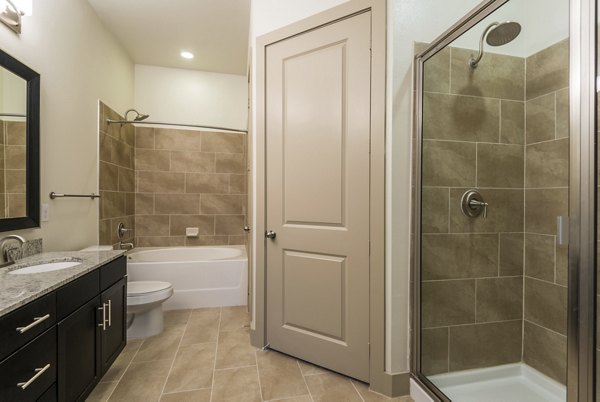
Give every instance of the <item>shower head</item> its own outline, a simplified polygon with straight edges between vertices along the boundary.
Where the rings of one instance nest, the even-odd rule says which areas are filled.
[[[128,120],[128,117],[127,117],[130,112],[134,112],[136,115],[133,120],[135,122],[143,121],[144,120],[148,118],[150,116],[147,114],[142,114],[137,111],[138,110],[132,109],[130,109],[126,111],[124,115],[125,120]]]
[[[484,50],[484,38],[488,45],[497,47],[505,45],[513,41],[521,33],[521,25],[516,22],[507,21],[503,23],[495,22],[489,25],[484,31],[480,39],[479,53],[477,57],[470,57],[469,64],[473,70],[477,67],[483,56]]]
[[[511,42],[520,34],[521,30],[521,25],[516,22],[512,22],[508,21],[494,26],[487,35],[486,40],[487,43],[492,46],[502,46]]]

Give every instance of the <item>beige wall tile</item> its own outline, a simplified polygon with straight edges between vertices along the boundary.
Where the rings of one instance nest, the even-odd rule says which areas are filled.
[[[117,165],[106,163],[101,161],[99,165],[99,189],[102,190],[114,191],[118,191],[118,173],[119,169]]]
[[[243,214],[242,206],[243,198],[241,195],[227,195],[208,194],[202,195],[201,204],[201,210],[202,214],[217,214],[221,215],[226,214]]]
[[[478,279],[476,297],[477,302],[476,311],[476,322],[489,322],[509,320],[522,319],[523,305],[523,278],[520,276],[509,278],[498,278]]]
[[[490,234],[473,235],[467,234],[436,234],[436,235],[422,235],[422,275],[424,280],[458,279],[497,276],[498,272],[498,234]]]
[[[196,214],[200,213],[200,195],[196,194],[155,194],[155,213],[160,214]]]
[[[130,192],[135,192],[135,173],[133,169],[119,168],[118,172],[119,182],[119,191]]]
[[[185,246],[185,236],[145,236],[143,237],[136,237],[136,243],[137,247],[181,247]]]
[[[26,193],[26,170],[5,170],[5,189],[7,193]]]
[[[6,124],[6,133],[5,131],[6,139],[5,145],[19,145],[26,146],[26,122],[16,122],[8,121],[4,124]]]
[[[525,281],[524,299],[525,307],[524,309],[525,319],[539,325],[552,330],[561,334],[566,335],[567,321],[567,288],[565,287],[531,278],[526,278]]]
[[[245,173],[245,154],[235,154],[217,153],[216,156],[216,173]]]
[[[135,207],[135,193],[133,192],[128,192],[126,193],[125,194],[125,214],[128,215],[135,215],[136,212]]]
[[[112,243],[111,227],[111,223],[110,219],[100,219],[99,222],[99,244],[102,245],[111,245]]]
[[[26,146],[17,146],[5,145],[5,169],[26,169]]]
[[[422,190],[422,218],[421,229],[423,233],[446,233],[449,229],[449,202],[450,192],[448,188],[438,188],[424,187]]]
[[[526,81],[526,95],[527,99],[531,99],[569,86],[569,40],[566,39],[527,58],[526,61],[527,68]]]
[[[556,130],[555,126],[556,122],[555,105],[555,93],[551,93],[531,100],[527,102],[526,111],[526,143],[528,144],[555,139]]]
[[[211,215],[172,215],[170,218],[170,230],[171,236],[185,236],[187,227],[198,227],[200,236],[209,235],[214,235],[214,227],[215,217]]]
[[[472,143],[426,140],[423,144],[423,185],[428,186],[449,186],[453,187],[468,186],[475,186],[476,182],[476,145]]]
[[[525,106],[524,102],[518,101],[501,100],[501,133],[500,142],[507,144],[524,144],[525,136]]]
[[[570,125],[569,93],[569,88],[565,88],[556,92],[556,138],[564,138],[569,137]]]
[[[171,171],[184,172],[194,172],[211,173],[215,171],[215,153],[193,152],[173,151],[171,154]]]
[[[125,214],[125,194],[121,192],[105,191],[101,192],[102,208],[102,218],[112,218],[126,215]]]
[[[216,215],[215,218],[215,235],[243,235],[243,227],[245,223],[245,217],[242,215]]]
[[[514,100],[523,100],[524,96],[525,74],[525,62],[523,58],[486,52],[485,59],[474,70],[469,67],[468,61],[478,51],[467,49],[451,48],[451,93],[458,94]]]
[[[229,245],[229,236],[223,235],[216,236],[206,235],[202,235],[193,239],[189,237],[185,239],[186,241],[186,246],[191,247],[196,246],[219,245]]]
[[[555,282],[560,285],[567,286],[568,284],[568,246],[562,246],[556,245],[556,278]]]
[[[426,375],[432,375],[448,372],[448,328],[444,327],[445,328],[427,329],[423,329],[421,332],[421,366],[422,372]]]
[[[114,150],[116,155],[114,157],[114,162],[121,167],[129,168],[130,169],[134,169],[134,148],[129,146],[122,142],[117,142]]]
[[[136,215],[136,227],[137,235],[141,237],[144,236],[169,236],[169,215]]]
[[[453,140],[458,141],[469,141],[498,142],[499,136],[499,100],[485,99],[479,97],[425,93],[423,103],[423,135],[425,139]]]
[[[244,153],[244,142],[245,134],[240,134],[216,132],[202,132],[202,151],[205,152],[238,153]]]
[[[135,152],[135,170],[162,171],[170,171],[170,157],[171,153],[169,151],[149,149],[144,149],[138,148]]]
[[[185,186],[184,182],[185,178],[183,173],[165,172],[145,172],[137,172],[138,176],[138,192],[148,192],[171,193],[184,193]]]
[[[475,323],[475,280],[453,280],[449,281],[422,282],[422,322],[423,328],[440,327],[442,326]]]
[[[149,215],[154,213],[154,193],[135,193],[135,203],[136,213],[140,215]]]
[[[527,276],[546,281],[554,282],[555,272],[555,240],[554,236],[533,234],[527,233],[525,239],[525,272]]]
[[[155,149],[180,150],[192,150],[201,151],[201,141],[202,137],[201,132],[188,130],[166,129],[155,129]]]
[[[487,367],[519,362],[521,358],[522,320],[493,323],[488,323],[453,327],[449,328],[449,365],[450,371],[454,371]]]
[[[229,193],[234,194],[246,194],[247,176],[244,174],[230,174],[229,177]]]
[[[569,138],[530,145],[526,146],[526,184],[527,188],[554,187],[567,187],[569,184]]]
[[[491,144],[482,144],[477,144],[477,183],[478,187],[515,188],[524,188],[524,151],[523,146],[517,145]]]
[[[231,245],[244,245],[246,242],[246,237],[244,236],[229,236],[228,244]]]
[[[524,237],[524,233],[500,233],[500,253],[499,270],[500,276],[515,276],[523,274]]]
[[[224,174],[214,174],[194,173],[186,174],[186,193],[214,193],[223,194],[228,192],[229,184],[228,179],[228,175]]]
[[[524,336],[523,361],[529,365],[563,384],[566,383],[567,342],[566,336],[563,336],[526,321],[524,323]]]
[[[112,163],[116,163],[116,153],[117,141],[111,137],[104,133],[100,132],[99,135],[99,157],[100,161],[108,162]]]
[[[154,135],[154,128],[146,127],[135,127],[135,136],[136,142],[135,144],[136,148],[146,148],[153,149],[155,148],[154,143],[155,140]]]
[[[556,234],[556,216],[568,216],[568,189],[528,189],[526,193],[525,218],[525,228],[526,232],[545,234]]]
[[[427,60],[424,64],[424,75],[423,82],[424,90],[428,92],[449,93],[450,87],[450,48],[445,48]],[[425,50],[430,45],[423,43],[415,43],[415,55]]]

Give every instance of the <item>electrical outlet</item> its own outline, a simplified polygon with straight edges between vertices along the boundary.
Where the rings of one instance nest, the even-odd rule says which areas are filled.
[[[44,204],[41,205],[41,221],[44,222],[48,222],[50,218],[49,217],[49,204],[44,203]]]

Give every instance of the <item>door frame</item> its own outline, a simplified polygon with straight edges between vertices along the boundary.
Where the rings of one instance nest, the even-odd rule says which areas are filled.
[[[595,136],[597,131],[596,112],[596,0],[570,0],[570,57],[569,85],[570,95],[569,230],[569,267],[567,345],[567,402],[589,402],[594,401],[596,357],[595,351],[596,323],[596,271],[597,181]],[[411,307],[412,317],[411,346],[411,378],[435,401],[449,401],[443,394],[421,371],[420,316],[421,308],[420,293],[421,271],[420,257],[421,251],[421,169],[423,68],[424,62],[510,0],[485,0],[478,6],[431,43],[429,47],[415,57],[414,130],[413,200],[412,247],[412,286]]]
[[[266,65],[266,49],[269,45],[365,12],[371,12],[371,101],[370,216],[370,252],[369,319],[370,353],[369,373],[371,389],[391,396],[396,387],[391,376],[386,374],[385,369],[385,130],[386,86],[386,0],[352,0],[340,5],[261,36],[256,39],[256,138],[255,158],[256,164],[256,183],[255,250],[256,264],[254,268],[253,298],[255,307],[251,332],[251,343],[257,347],[265,347],[268,343],[266,332],[266,244],[263,234],[266,229],[266,107],[265,77]],[[407,391],[407,385],[402,390]]]

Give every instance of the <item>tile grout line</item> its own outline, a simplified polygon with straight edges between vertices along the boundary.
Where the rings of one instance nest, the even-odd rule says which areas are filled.
[[[214,384],[215,380],[216,368],[218,353],[218,346],[219,342],[220,332],[222,313],[222,306],[219,310],[219,320],[217,328],[217,336],[215,350],[215,355],[213,369],[212,375],[211,390],[210,395],[209,402],[212,402],[214,391]]]
[[[191,309],[190,311],[186,321],[183,332],[182,333],[172,362],[162,388],[159,396],[159,400],[161,399],[163,394],[164,394],[165,389],[173,368],[179,352],[183,338],[187,329],[191,315]]]
[[[304,383],[308,391],[308,395],[309,395],[311,401],[314,402],[314,399],[311,392],[305,377],[306,377],[303,372],[298,359],[296,359],[296,362]]]
[[[354,383],[352,380],[349,380],[351,384],[352,387],[358,395],[362,402],[365,402],[365,400],[360,392],[359,392]]]
[[[116,385],[110,393],[106,399],[106,401],[109,401],[112,396],[119,385],[122,379],[125,375],[126,373],[129,369],[135,358],[139,352],[145,340],[142,340],[142,341],[139,346],[135,353],[132,357],[131,361],[128,364],[122,375],[119,378]]]
[[[262,390],[262,382],[261,384],[260,374],[258,366],[258,356],[257,358],[258,349],[254,350],[255,364],[257,376],[261,401],[265,401]]]

